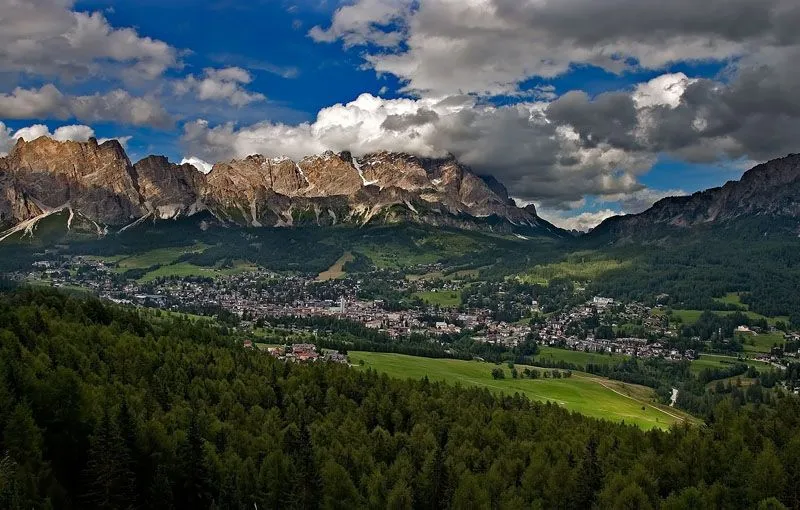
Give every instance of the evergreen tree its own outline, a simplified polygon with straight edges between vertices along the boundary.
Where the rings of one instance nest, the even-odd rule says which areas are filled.
[[[135,507],[136,499],[136,492],[135,475],[130,469],[130,459],[127,448],[109,411],[105,409],[100,422],[91,438],[87,467],[84,474],[86,489],[85,499],[89,506],[100,509],[130,509]]]

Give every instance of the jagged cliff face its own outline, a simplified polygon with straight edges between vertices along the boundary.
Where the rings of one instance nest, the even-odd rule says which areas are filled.
[[[5,197],[17,196],[9,208],[16,213],[10,219],[24,220],[25,211],[33,212],[49,207],[53,208],[68,204],[100,222],[111,224],[122,224],[143,214],[136,179],[131,164],[119,143],[114,140],[99,145],[95,139],[85,143],[77,142],[60,142],[43,137],[31,142],[19,141],[12,151],[0,164],[0,168],[5,173],[3,191]]]
[[[636,237],[638,233],[645,233],[661,226],[682,229],[695,226],[723,224],[744,217],[756,217],[790,219],[800,219],[800,154],[791,154],[786,157],[773,160],[748,170],[739,181],[730,181],[721,187],[708,189],[688,196],[664,198],[640,214],[614,217],[606,220],[591,232],[595,235],[610,235],[618,237]]]
[[[137,182],[142,204],[147,211],[160,218],[170,218],[175,217],[183,213],[192,214],[204,208],[201,199],[201,193],[206,185],[206,177],[190,164],[177,165],[170,163],[164,156],[150,156],[138,162],[133,167]]]
[[[357,158],[346,152],[338,154],[331,152],[306,157],[296,162],[288,158],[268,158],[258,155],[216,164],[206,176],[190,165],[177,165],[160,156],[150,156],[132,165],[118,141],[59,142],[43,137],[30,142],[20,140],[8,156],[0,159],[0,223],[7,227],[57,209],[70,208],[101,224],[120,228],[145,218],[168,219],[207,211],[224,221],[253,227],[266,226],[357,224],[411,221],[464,228],[489,228],[508,231],[520,226],[532,229],[541,228],[555,234],[559,230],[538,218],[533,208],[518,209],[501,184],[492,178],[478,177],[454,159],[427,159],[399,153],[380,152]]]

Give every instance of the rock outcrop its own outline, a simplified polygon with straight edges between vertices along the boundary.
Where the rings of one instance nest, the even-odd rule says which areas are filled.
[[[164,156],[149,156],[132,165],[121,145],[115,141],[61,142],[43,137],[29,142],[19,141],[8,156],[0,159],[0,222],[7,226],[27,220],[50,210],[67,207],[100,224],[120,228],[145,218],[166,219],[192,215],[200,211],[207,211],[224,221],[252,227],[273,226],[386,223],[409,221],[466,228],[487,228],[504,231],[541,228],[555,234],[559,230],[538,218],[532,208],[518,209],[501,183],[489,177],[479,177],[452,157],[441,159],[422,158],[402,153],[382,152],[356,157],[347,152],[307,156],[296,162],[286,157],[269,158],[259,155],[215,164],[207,175],[190,165],[170,163]]]
[[[206,186],[206,177],[193,166],[188,164],[179,165],[170,163],[166,157],[160,156],[148,156],[138,162],[133,166],[142,202],[146,210],[153,213],[158,219],[174,218],[182,214],[190,215],[205,208],[200,200],[202,191]]]

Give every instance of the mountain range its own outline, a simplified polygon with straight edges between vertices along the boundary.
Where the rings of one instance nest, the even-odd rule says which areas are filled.
[[[206,175],[190,164],[173,164],[164,156],[149,156],[133,164],[118,140],[58,141],[42,136],[32,141],[18,140],[8,156],[0,158],[0,230],[31,228],[38,220],[56,212],[68,211],[70,224],[75,216],[101,234],[126,229],[141,222],[175,219],[206,212],[225,224],[253,227],[281,227],[309,225],[416,223],[509,233],[567,237],[572,235],[537,216],[534,206],[518,207],[501,182],[489,176],[479,176],[452,157],[436,159],[384,151],[353,157],[349,152],[315,154],[296,161],[286,157],[268,158],[259,154],[216,164]],[[746,217],[789,219],[790,228],[798,231],[797,220],[800,216],[800,155],[794,154],[753,167],[738,180],[688,196],[664,198],[640,214],[610,217],[589,233],[590,237],[634,238],[703,225],[715,225]]]
[[[93,138],[86,142],[62,141],[41,137],[31,141],[18,140],[8,156],[0,158],[0,224],[7,229],[58,211],[68,210],[89,219],[102,231],[124,229],[140,221],[173,219],[207,211],[221,221],[246,227],[353,224],[361,225],[412,221],[431,225],[507,232],[518,231],[563,236],[565,232],[538,217],[533,206],[518,208],[502,184],[493,178],[478,176],[452,157],[439,159],[421,158],[404,153],[378,152],[355,158],[348,152],[313,155],[294,161],[286,157],[272,158],[257,155],[215,164],[207,175],[188,164],[173,164],[164,156],[149,156],[132,164],[122,146],[114,139],[99,143]]]

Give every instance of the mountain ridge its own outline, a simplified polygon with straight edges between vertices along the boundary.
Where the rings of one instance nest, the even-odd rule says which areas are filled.
[[[216,163],[206,175],[189,163],[175,164],[163,156],[150,155],[132,164],[121,144],[114,139],[99,143],[94,137],[85,142],[61,141],[41,137],[31,141],[19,140],[8,155],[0,159],[0,224],[10,227],[59,208],[73,209],[98,223],[122,229],[145,219],[164,220],[193,215],[207,210],[222,222],[248,227],[309,225],[389,223],[408,221],[440,226],[508,232],[523,231],[558,236],[569,235],[537,216],[534,207],[518,208],[503,185],[493,177],[479,176],[453,158],[421,158],[410,154],[381,151],[354,157],[348,152],[309,155],[297,161],[284,157],[272,158],[256,155]]]
[[[789,154],[757,165],[745,172],[739,180],[731,180],[721,186],[698,191],[690,195],[663,198],[641,213],[609,217],[585,235],[591,237],[609,236],[616,239],[633,239],[657,235],[666,231],[679,232],[702,226],[723,226],[744,218],[768,218],[772,224],[785,228],[784,223],[774,220],[787,219],[788,229],[800,234],[800,224],[796,221],[800,216],[800,154]]]

